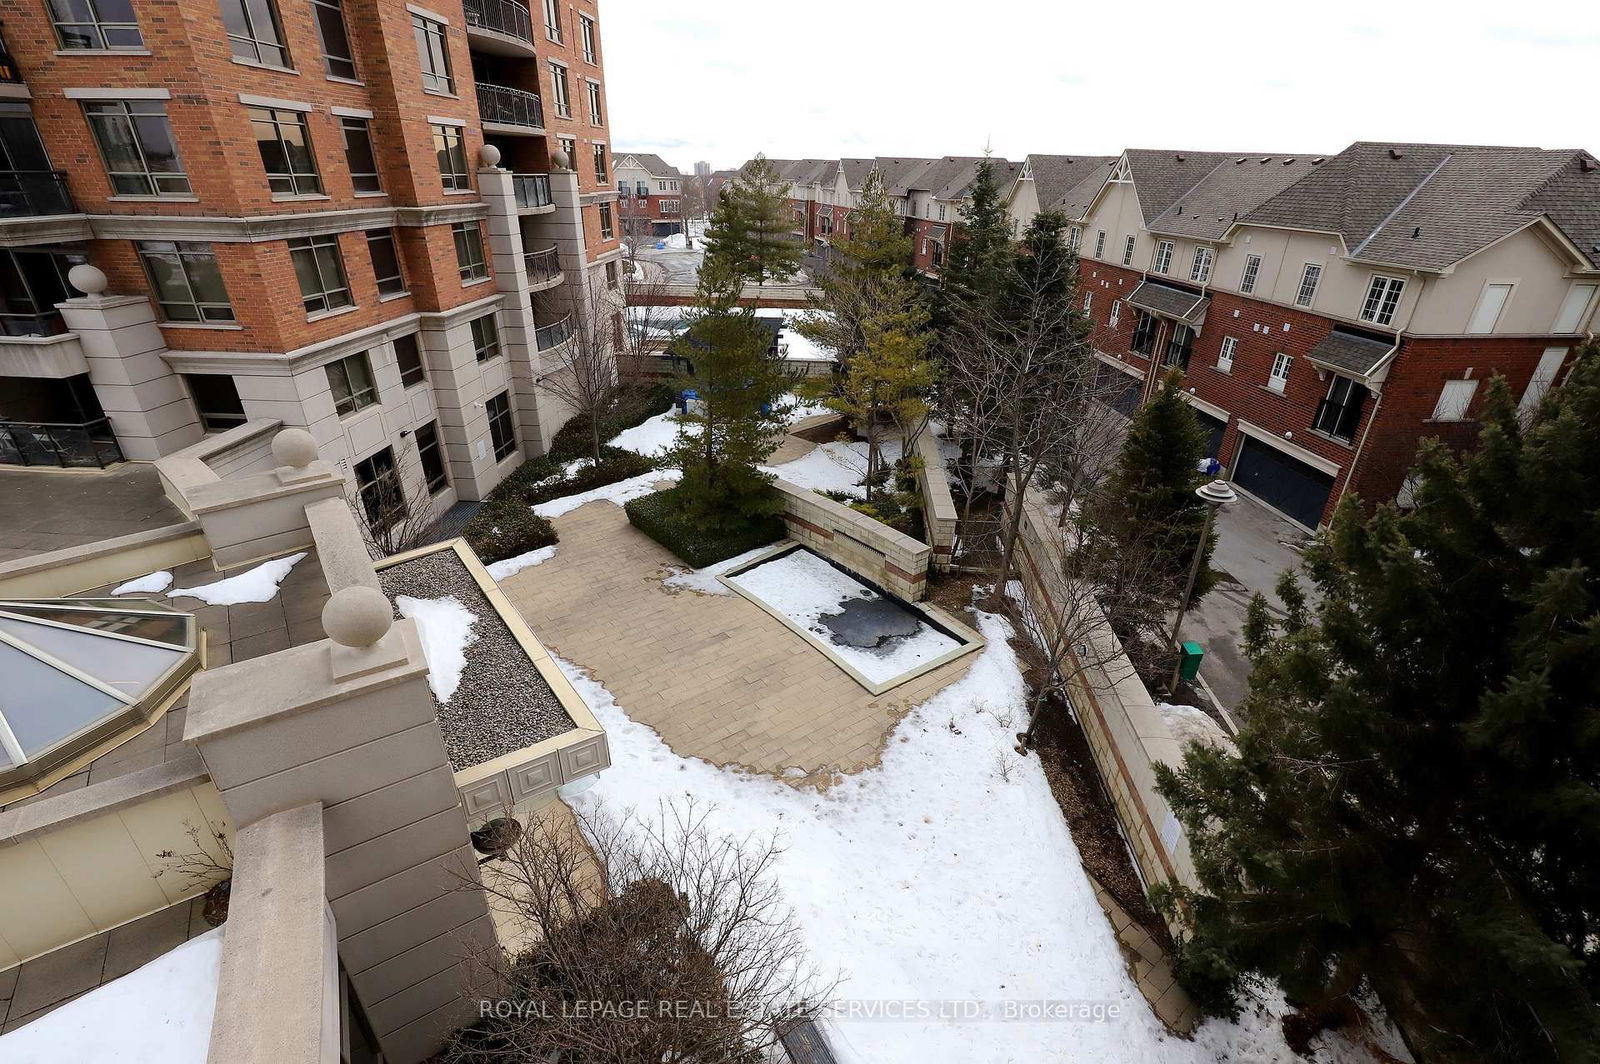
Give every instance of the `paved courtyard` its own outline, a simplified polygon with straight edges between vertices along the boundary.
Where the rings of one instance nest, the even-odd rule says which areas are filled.
[[[0,472],[0,562],[181,523],[186,519],[165,497],[153,464],[127,463],[106,471],[2,468]]]
[[[836,773],[855,773],[876,763],[890,730],[905,713],[962,674],[973,656],[943,666],[879,696],[872,696],[816,650],[754,604],[734,594],[714,595],[664,587],[662,577],[681,565],[671,553],[631,527],[621,507],[604,501],[590,503],[553,521],[561,539],[553,559],[501,581],[501,587],[551,652],[590,670],[633,718],[653,727],[676,753],[827,786]]]

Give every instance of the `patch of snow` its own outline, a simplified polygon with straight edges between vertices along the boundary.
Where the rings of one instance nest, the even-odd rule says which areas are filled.
[[[547,501],[531,507],[534,513],[547,519],[561,516],[590,502],[603,500],[612,502],[619,506],[628,501],[651,493],[656,483],[663,481],[675,481],[681,476],[677,469],[664,469],[653,471],[631,478],[584,492]]]
[[[676,441],[680,428],[691,434],[698,434],[701,426],[692,424],[679,426],[677,410],[673,408],[622,432],[608,441],[608,445],[635,452],[648,457],[656,457],[665,453]]]
[[[0,1059],[10,1064],[56,1064],[61,1061],[85,1064],[203,1064],[207,1060],[226,925],[197,936],[125,975],[110,981],[38,1019],[0,1037]]]
[[[718,579],[722,574],[746,564],[765,551],[771,549],[770,545],[759,547],[701,569],[693,570],[678,568],[662,580],[663,586],[676,589],[693,591],[697,593],[719,595],[734,595],[733,591]]]
[[[931,1014],[893,1022],[832,1012],[826,1026],[839,1058],[847,1064],[964,1064],[975,1062],[1105,1061],[1120,1064],[1299,1064],[1283,1041],[1278,1019],[1287,1008],[1276,993],[1246,1003],[1239,1023],[1212,1020],[1191,1041],[1171,1036],[1160,1026],[1133,982],[1080,863],[1078,852],[1036,758],[1020,758],[1012,748],[1026,712],[1026,692],[1004,619],[980,613],[977,624],[988,642],[964,676],[908,715],[890,736],[879,766],[846,778],[824,794],[678,755],[650,728],[630,718],[605,688],[567,661],[557,661],[607,731],[613,765],[573,806],[584,811],[637,809],[648,817],[662,802],[692,796],[709,811],[711,829],[734,838],[778,836],[784,849],[774,869],[820,970],[843,975],[835,1001],[872,1004],[971,1002],[998,1019],[1010,1004],[1047,1000],[1100,1006],[1104,1020],[973,1022]],[[1313,1059],[1323,1064],[1370,1063],[1373,1058],[1338,1035],[1324,1038]]]
[[[868,463],[868,445],[866,441],[835,441],[822,444],[795,460],[764,469],[798,486],[818,491],[840,491],[859,499],[865,499],[864,481]],[[900,457],[901,441],[897,438],[885,438],[880,441],[881,460],[886,468]]]
[[[783,413],[785,424],[790,425],[809,417],[834,413],[822,402],[809,402],[790,392],[779,401],[779,408]]]
[[[835,614],[851,599],[876,600],[883,596],[806,549],[794,551],[729,579],[797,624],[828,642],[832,650],[872,683],[884,683],[960,646],[960,642],[920,621],[914,634],[893,639],[876,648],[854,647],[835,641],[820,621],[821,616]]]
[[[519,555],[489,564],[486,568],[491,578],[498,582],[526,569],[540,564],[551,559],[556,553],[556,545],[550,545]]]
[[[395,603],[402,615],[415,622],[428,668],[430,688],[439,703],[448,703],[458,687],[466,664],[465,647],[477,638],[471,630],[478,618],[453,596],[425,599],[408,596],[396,596]]]
[[[277,595],[278,587],[297,563],[308,555],[304,552],[283,558],[270,560],[243,573],[210,584],[197,587],[174,589],[167,592],[169,598],[194,597],[210,605],[230,605],[271,601]]]
[[[1201,709],[1192,706],[1161,703],[1157,707],[1165,723],[1175,739],[1183,746],[1194,743],[1212,747],[1231,753],[1237,753],[1237,749],[1232,739],[1222,727]]]
[[[111,593],[117,595],[140,593],[160,593],[166,591],[173,581],[173,574],[169,571],[158,571],[124,583],[113,589]]]
[[[657,242],[664,243],[667,249],[678,250],[690,249],[691,245],[688,238],[682,233],[674,233]]]

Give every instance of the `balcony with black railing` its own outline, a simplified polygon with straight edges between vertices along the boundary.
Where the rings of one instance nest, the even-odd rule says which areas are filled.
[[[69,214],[77,212],[68,190],[65,171],[0,171],[0,218],[14,218]]]
[[[568,341],[573,334],[573,317],[569,315],[559,321],[536,328],[536,342],[539,351],[545,352],[559,347]]]
[[[517,0],[464,0],[464,11],[468,36],[473,48],[491,54],[525,57],[535,56],[532,18],[528,7]]]
[[[106,418],[82,423],[47,423],[0,420],[0,465],[101,468],[122,460],[123,454]]]
[[[524,262],[530,289],[537,290],[553,287],[564,279],[556,246],[551,246],[540,250],[524,252]]]
[[[541,98],[537,94],[506,86],[479,82],[476,87],[480,118],[487,126],[501,127],[490,132],[536,133],[544,130],[544,118]]]
[[[515,202],[519,210],[535,211],[553,208],[554,204],[551,192],[549,175],[545,173],[530,173],[528,174],[513,174],[512,179]]]

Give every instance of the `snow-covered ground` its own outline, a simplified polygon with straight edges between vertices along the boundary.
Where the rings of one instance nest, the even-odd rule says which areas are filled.
[[[1182,744],[1197,743],[1236,753],[1236,746],[1227,732],[1208,715],[1197,707],[1164,703],[1160,703],[1157,707],[1173,736]]]
[[[771,777],[741,774],[673,753],[653,730],[631,719],[604,688],[569,663],[561,664],[607,730],[613,762],[594,788],[571,801],[577,808],[654,811],[660,802],[691,795],[712,809],[714,829],[736,837],[778,835],[785,848],[777,872],[808,940],[812,959],[825,973],[843,975],[835,1016],[824,1025],[846,1064],[1130,1064],[1288,1064],[1299,1061],[1283,1042],[1276,1018],[1285,1008],[1275,995],[1247,1008],[1239,1023],[1208,1021],[1191,1041],[1168,1036],[1134,986],[1037,761],[1014,753],[1014,735],[1025,714],[1025,691],[1005,620],[982,614],[977,623],[988,643],[963,678],[908,715],[889,739],[880,766],[846,779],[824,794],[794,788]],[[1031,1002],[1081,1002],[1091,1019],[1005,1020],[1007,1010]],[[935,1014],[896,1021],[838,1014],[848,1009],[940,1009],[977,1009],[990,1018],[963,1020]],[[1321,1064],[1371,1064],[1367,1053],[1338,1036],[1316,1054]]]
[[[186,942],[137,969],[75,999],[31,1023],[0,1036],[0,1062],[15,1064],[203,1064],[207,1059],[226,924]]]
[[[876,648],[854,647],[835,640],[819,618],[838,613],[851,599],[876,600],[882,596],[806,549],[793,551],[728,579],[830,646],[831,650],[874,684],[886,683],[962,645],[958,641],[920,621],[914,634],[895,638]]]
[[[427,599],[401,595],[396,597],[395,604],[403,616],[414,621],[428,668],[429,685],[438,703],[448,703],[458,688],[466,663],[465,648],[477,638],[472,629],[478,617],[453,596]]]
[[[798,486],[818,491],[839,491],[860,499],[866,498],[864,485],[868,463],[868,444],[864,441],[834,441],[820,445],[797,460],[764,469]],[[880,441],[881,460],[886,468],[900,457],[901,443],[898,438],[886,437]]]
[[[724,595],[735,594],[718,578],[723,574],[746,564],[772,548],[768,545],[759,547],[701,569],[689,569],[677,568],[662,580],[663,586],[677,590],[688,590],[703,594]]]
[[[538,548],[529,552],[489,564],[486,569],[493,580],[499,581],[507,578],[523,570],[543,563],[554,557],[557,549],[555,545]]]
[[[196,587],[174,589],[167,592],[169,598],[194,597],[210,605],[230,605],[266,602],[276,597],[279,586],[296,564],[308,555],[303,552],[286,557],[270,560],[235,576]]]
[[[124,583],[114,588],[111,593],[117,595],[140,593],[162,593],[172,584],[173,574],[169,571],[158,571]]]
[[[590,502],[600,500],[610,501],[619,506],[628,501],[651,493],[658,482],[677,480],[681,474],[675,469],[663,469],[650,472],[573,495],[551,500],[532,506],[534,513],[547,519],[561,516]]]
[[[804,336],[795,326],[804,317],[822,315],[822,312],[793,310],[781,308],[757,308],[754,312],[756,317],[781,319],[779,340],[785,359],[793,361],[811,361],[832,362],[837,360],[834,350],[819,344]]]

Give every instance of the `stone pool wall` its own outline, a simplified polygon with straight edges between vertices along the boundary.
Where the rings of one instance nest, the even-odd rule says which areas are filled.
[[[780,479],[774,484],[783,498],[785,523],[789,536],[908,602],[924,599],[932,548],[855,510],[815,492]]]

